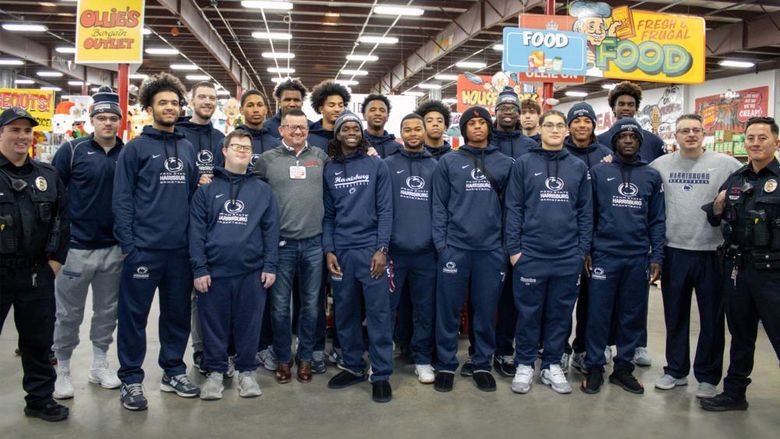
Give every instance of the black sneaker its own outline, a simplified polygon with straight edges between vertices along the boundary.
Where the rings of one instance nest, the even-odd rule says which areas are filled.
[[[348,387],[352,385],[360,383],[366,379],[364,374],[357,375],[349,371],[342,371],[329,380],[328,384],[328,388],[333,389],[340,389]]]
[[[434,389],[439,392],[450,392],[453,388],[454,376],[454,372],[438,371],[434,383]]]
[[[69,414],[69,408],[59,404],[52,400],[51,400],[40,406],[25,406],[24,411],[25,415],[29,417],[36,417],[49,422],[55,422],[62,421],[68,418]]]
[[[711,398],[700,399],[701,408],[707,411],[722,411],[745,410],[747,409],[749,405],[745,398],[737,398],[730,396],[725,393],[721,393]]]
[[[603,375],[603,371],[599,368],[591,368],[588,372],[585,378],[582,382],[580,387],[581,391],[587,394],[595,394],[600,392],[600,388],[604,381]]]
[[[464,377],[471,377],[473,374],[473,364],[471,360],[471,358],[467,358],[463,365],[461,366],[460,375]]]
[[[209,372],[203,367],[204,356],[204,353],[201,351],[196,351],[194,352],[193,353],[193,367],[198,370],[201,374],[205,375]]]
[[[609,377],[609,382],[619,386],[630,393],[639,394],[644,394],[644,388],[633,375],[632,373],[626,370],[616,370]]]
[[[373,401],[380,403],[384,403],[389,402],[392,398],[392,389],[390,383],[386,380],[380,381],[372,382],[372,397]]]
[[[145,397],[142,384],[138,383],[130,384],[122,383],[120,390],[120,399],[124,408],[134,411],[139,411],[147,409],[148,403],[147,399]]]
[[[514,377],[516,373],[516,367],[514,363],[514,358],[511,356],[506,356],[494,355],[493,366],[499,374],[505,377]]]
[[[488,371],[483,370],[479,370],[474,372],[472,377],[477,386],[479,390],[486,392],[492,392],[496,390],[496,382],[492,374]]]

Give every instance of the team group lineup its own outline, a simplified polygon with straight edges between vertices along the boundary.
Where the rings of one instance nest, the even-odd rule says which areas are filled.
[[[0,114],[0,158],[2,319],[13,305],[20,338],[27,415],[50,421],[66,420],[70,410],[54,400],[73,398],[71,356],[78,343],[88,290],[92,288],[93,312],[90,333],[94,353],[88,381],[118,391],[123,408],[136,411],[149,407],[143,384],[147,321],[155,292],[159,292],[161,390],[187,398],[222,399],[225,379],[235,378],[240,397],[260,397],[256,368],[272,370],[277,383],[310,382],[334,363],[341,371],[328,381],[328,388],[339,389],[369,381],[374,402],[391,401],[394,347],[413,364],[418,381],[440,392],[452,391],[458,369],[483,392],[498,389],[492,370],[511,379],[511,392],[528,394],[535,379],[560,394],[573,392],[567,376],[570,366],[582,372],[581,392],[599,393],[610,361],[608,381],[635,395],[645,391],[633,373],[635,366],[648,366],[647,325],[649,284],[661,280],[666,328],[666,367],[653,386],[663,391],[686,385],[692,367],[701,408],[712,411],[744,410],[760,320],[777,354],[780,350],[780,204],[777,123],[769,117],[748,120],[745,130],[749,164],[703,148],[703,120],[698,114],[682,114],[675,123],[676,152],[666,153],[663,141],[634,120],[643,90],[629,81],[618,84],[607,97],[618,120],[606,133],[595,135],[596,115],[591,105],[579,101],[566,113],[548,110],[506,88],[498,95],[494,118],[481,106],[463,111],[458,125],[465,144],[455,149],[443,138],[452,114],[440,101],[426,101],[400,121],[400,139],[384,130],[392,107],[386,95],[368,95],[362,103],[363,118],[346,110],[351,93],[333,80],[320,83],[310,92],[295,78],[280,82],[274,91],[278,112],[268,119],[269,101],[259,90],[245,91],[240,99],[243,124],[225,136],[211,125],[218,98],[211,82],[196,83],[188,95],[177,77],[163,72],[142,82],[138,100],[154,121],[126,145],[116,135],[123,118],[117,95],[106,87],[96,93],[90,113],[95,133],[62,144],[49,167],[27,157],[35,119],[17,107]],[[689,344],[691,299],[695,289],[701,325],[692,365]],[[191,335],[194,368],[207,376],[200,387],[188,376],[183,356]],[[335,328],[330,349],[326,350],[326,302],[332,294]],[[721,393],[726,315],[731,336],[730,362]],[[464,364],[457,361],[459,334],[467,326],[470,346]],[[116,328],[119,368],[114,372],[106,358]],[[311,123],[301,109],[307,96],[321,119]],[[465,303],[468,323],[460,325]],[[193,115],[181,117],[186,104]]]

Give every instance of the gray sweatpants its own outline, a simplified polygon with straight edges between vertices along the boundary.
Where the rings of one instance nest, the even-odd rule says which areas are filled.
[[[58,360],[68,360],[79,343],[79,328],[83,320],[88,289],[92,285],[93,312],[90,330],[90,339],[95,347],[106,352],[113,339],[113,333],[117,324],[118,293],[123,259],[119,245],[107,248],[92,250],[73,249],[69,250],[65,264],[55,278],[56,318],[52,348]]]

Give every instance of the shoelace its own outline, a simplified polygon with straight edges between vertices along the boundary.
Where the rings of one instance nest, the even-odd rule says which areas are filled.
[[[549,370],[551,377],[552,381],[559,382],[567,381],[566,380],[565,375],[560,367],[555,367],[551,366]]]
[[[127,393],[131,396],[136,396],[143,395],[143,392],[141,384],[131,384],[127,386]]]
[[[525,379],[533,376],[533,369],[529,367],[530,368],[520,367],[522,368],[518,368],[518,376]]]

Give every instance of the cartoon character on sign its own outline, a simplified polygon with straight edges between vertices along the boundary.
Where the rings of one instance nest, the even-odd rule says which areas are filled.
[[[226,117],[226,121],[225,134],[230,133],[235,127],[237,125],[240,113],[239,112],[239,102],[234,98],[229,98],[224,107],[224,112]]]
[[[606,37],[615,37],[617,28],[621,25],[621,21],[613,21],[608,27],[606,19],[612,17],[612,7],[606,3],[598,2],[577,1],[572,3],[569,10],[569,14],[577,19],[572,26],[572,31],[585,33],[587,41],[587,66],[589,70],[588,76],[601,76],[600,70],[595,67],[596,56],[596,47],[600,45]]]

